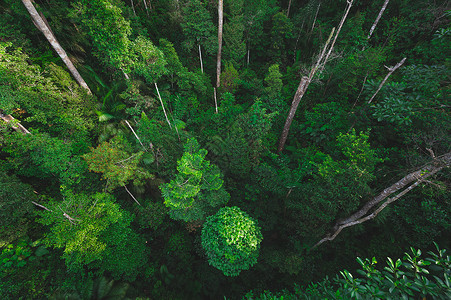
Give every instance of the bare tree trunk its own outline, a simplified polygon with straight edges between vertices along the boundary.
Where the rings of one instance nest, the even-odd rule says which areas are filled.
[[[303,76],[298,87],[292,102],[291,107],[284,126],[281,136],[279,140],[278,153],[280,153],[283,149],[287,139],[290,127],[295,115],[296,111],[301,100],[309,84],[309,77],[305,76]]]
[[[147,15],[149,15],[149,12],[147,4],[147,0],[143,0]]]
[[[289,16],[289,14],[291,6],[292,0],[289,0],[287,11],[287,15],[286,13],[287,19]]]
[[[217,64],[217,78],[216,87],[219,88],[220,84],[221,65],[222,45],[223,24],[223,0],[219,0],[218,5],[218,43]]]
[[[34,23],[40,31],[44,34],[46,38],[54,49],[58,54],[65,64],[76,81],[90,94],[92,94],[88,86],[75,67],[68,57],[66,53],[59,43],[56,38],[52,33],[50,29],[46,24],[37,11],[30,0],[22,0],[22,2],[28,11]]]
[[[24,134],[31,134],[26,128],[19,123],[17,122],[16,124],[11,126],[14,130],[18,132],[22,132]],[[1,119],[7,123],[12,122],[14,122],[15,118],[10,115],[4,115],[0,113],[0,119]]]
[[[368,35],[367,39],[370,39],[375,29],[383,14],[389,2],[389,0],[385,0],[383,5],[377,17],[372,26]]]
[[[311,32],[313,32],[314,26],[316,22],[317,16],[318,15],[321,3],[322,2],[319,2],[317,10],[312,24]]]
[[[201,72],[204,73],[203,67],[202,54],[201,50],[201,46],[202,45],[198,44],[199,54],[200,64],[201,68]]]
[[[327,54],[320,68],[320,73],[324,69],[325,65],[327,62],[330,55],[332,51],[339,34],[343,25],[352,6],[354,0],[347,0],[347,6],[344,14],[341,20],[334,38]]]
[[[390,204],[394,202],[406,194],[421,183],[424,182],[428,182],[425,179],[441,171],[442,169],[451,165],[451,152],[438,157],[433,156],[434,160],[429,164],[412,173],[407,175],[391,186],[385,189],[377,196],[373,198],[368,202],[358,211],[346,219],[338,220],[333,229],[333,233],[329,234],[312,247],[312,250],[327,241],[332,241],[345,228],[360,224],[369,220],[373,219],[385,208]],[[390,198],[383,203],[371,213],[367,213],[374,208],[391,195],[401,190],[401,189],[405,189],[396,195]]]
[[[298,87],[293,99],[290,110],[285,123],[281,136],[279,140],[278,153],[280,153],[283,149],[287,139],[290,127],[294,117],[299,104],[308,87],[316,72],[324,56],[325,52],[332,37],[334,32],[335,28],[333,28],[329,37],[315,65],[311,70],[308,77],[307,76],[303,76]]]
[[[135,16],[136,16],[135,7],[134,9],[134,4],[133,0],[131,0],[131,4],[134,15]]]
[[[248,48],[247,55],[247,66],[249,66],[250,54],[250,48]]]
[[[368,102],[369,103],[371,103],[382,87],[385,83],[388,78],[390,77],[393,72],[401,66],[402,66],[406,59],[406,57],[399,62],[399,63],[392,67],[386,67],[389,71],[385,78],[383,80],[380,84],[378,88],[371,98]]]
[[[168,124],[169,124],[169,125],[172,130],[172,127],[167,115],[162,99],[156,82],[154,83],[156,88],[159,99],[162,106],[163,111]]]
[[[126,191],[132,198],[137,204],[141,206],[141,204],[139,202],[128,189],[126,186],[127,185],[122,186],[124,187]]]
[[[217,100],[216,88],[214,88],[214,93],[215,107],[216,114],[218,113],[218,109]]]
[[[344,14],[340,22],[339,26],[332,43],[330,47],[328,48],[328,46],[332,37],[334,34],[335,29],[334,27],[314,67],[311,69],[308,77],[304,76],[301,80],[292,102],[292,104],[279,140],[278,153],[280,153],[284,148],[291,124],[298,106],[301,100],[313,78],[316,72],[320,69],[320,73],[326,64],[331,53],[340,31],[348,14],[354,0],[347,0],[347,6]],[[325,56],[327,49],[329,50]]]

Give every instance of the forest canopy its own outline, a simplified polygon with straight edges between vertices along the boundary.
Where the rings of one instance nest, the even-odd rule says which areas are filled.
[[[449,1],[401,0],[247,0],[73,0],[0,0],[0,299],[252,299],[447,299],[451,298],[450,271],[451,222],[450,173],[451,157],[451,46],[451,5]]]

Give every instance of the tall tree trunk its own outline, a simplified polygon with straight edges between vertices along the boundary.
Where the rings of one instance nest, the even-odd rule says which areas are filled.
[[[143,0],[147,15],[149,15],[149,12],[147,4],[147,0]]]
[[[223,24],[223,0],[219,0],[218,5],[218,43],[217,64],[217,78],[216,87],[219,88],[220,84],[221,65],[222,45]]]
[[[304,76],[301,80],[292,102],[292,104],[283,129],[279,140],[278,153],[280,153],[284,148],[291,124],[298,106],[301,100],[313,78],[315,74],[318,70],[322,71],[333,49],[335,43],[337,39],[339,33],[346,19],[350,9],[353,3],[353,0],[347,0],[347,6],[344,14],[340,22],[339,26],[332,43],[330,47],[328,48],[328,46],[332,37],[334,34],[335,29],[334,27],[314,67],[311,68],[310,72],[308,77]],[[324,55],[328,49],[327,55]]]
[[[377,17],[372,26],[368,35],[367,39],[370,39],[376,27],[384,12],[389,2],[389,0],[385,0],[383,5]]]
[[[378,88],[371,98],[368,102],[368,104],[371,103],[387,80],[395,70],[402,66],[406,59],[407,58],[403,58],[399,63],[392,67],[386,67],[389,71],[385,78],[383,80],[380,84]]]
[[[433,156],[434,160],[429,164],[407,175],[397,182],[384,190],[377,196],[368,201],[361,209],[349,217],[345,219],[338,220],[333,229],[333,232],[325,237],[312,247],[312,250],[327,241],[332,241],[345,228],[360,224],[369,220],[373,219],[385,208],[390,204],[394,202],[406,194],[421,183],[426,181],[427,178],[439,172],[444,168],[451,166],[451,152],[438,157]],[[391,195],[401,190],[401,189],[405,189],[387,200],[379,206],[377,206]],[[368,214],[373,208],[377,208],[372,213]],[[433,153],[432,150],[428,149]]]
[[[214,88],[214,96],[215,106],[215,110],[216,114],[218,113],[218,109],[217,100],[216,88]]]
[[[198,44],[199,54],[200,64],[201,68],[201,72],[204,73],[203,64],[202,57],[201,46],[202,45]]]
[[[250,54],[250,49],[248,46],[247,57],[247,66],[249,66]]]
[[[131,0],[131,4],[134,15],[135,17],[136,15],[136,13],[133,0]]]
[[[309,84],[309,77],[305,76],[303,76],[298,87],[294,97],[292,101],[291,107],[284,126],[281,136],[279,140],[278,153],[280,153],[283,149],[287,139],[290,127],[295,115],[296,111],[301,100]]]
[[[53,34],[50,29],[46,24],[37,11],[30,0],[22,0],[22,2],[28,11],[34,23],[40,31],[44,34],[46,38],[54,49],[56,51],[67,67],[72,75],[79,84],[81,86],[86,89],[89,94],[92,94],[88,86],[75,67],[68,57],[66,53],[59,43],[56,38]]]
[[[169,124],[169,125],[172,130],[172,127],[167,115],[162,99],[156,82],[154,83],[156,88],[159,99],[162,106],[163,111],[168,124]]]
[[[280,153],[284,148],[285,143],[288,136],[289,130],[294,117],[299,104],[309,85],[315,74],[324,56],[331,39],[334,33],[335,28],[333,28],[325,45],[316,63],[312,68],[308,76],[303,76],[298,87],[293,99],[292,104],[279,140],[278,153]]]
[[[343,25],[352,6],[354,0],[347,0],[347,6],[345,10],[345,12],[341,20],[334,38],[327,54],[323,61],[323,62],[320,68],[320,73],[324,69],[325,65],[327,62],[332,51],[339,34]]]

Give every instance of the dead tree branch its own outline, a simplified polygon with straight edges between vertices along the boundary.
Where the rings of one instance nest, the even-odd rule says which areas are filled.
[[[14,130],[18,132],[22,132],[24,134],[31,134],[26,128],[19,123],[17,122],[16,124],[11,126]],[[6,115],[0,114],[0,119],[1,119],[7,123],[12,122],[14,122],[15,118],[10,115]]]
[[[430,164],[429,164],[407,175],[397,182],[384,190],[378,195],[365,204],[361,209],[349,217],[345,219],[338,220],[334,227],[332,232],[322,239],[311,248],[312,250],[325,242],[334,240],[343,229],[349,227],[354,226],[375,218],[380,212],[390,204],[394,202],[406,194],[421,183],[424,182],[428,182],[425,179],[441,171],[442,169],[451,165],[451,152],[434,159]],[[401,190],[403,190],[391,198],[387,197]],[[373,212],[369,213],[373,208],[377,208]],[[382,202],[381,206],[377,206]],[[388,198],[385,202],[382,201]]]
[[[376,91],[368,102],[369,103],[371,103],[380,90],[387,80],[395,70],[396,70],[403,65],[406,59],[406,57],[405,57],[398,63],[395,66],[391,67],[386,67],[389,71],[389,72],[383,80]]]

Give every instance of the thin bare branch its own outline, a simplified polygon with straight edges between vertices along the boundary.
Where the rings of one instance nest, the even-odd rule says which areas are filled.
[[[137,204],[141,206],[140,202],[138,201],[128,189],[124,184],[124,187],[127,192]]]
[[[146,147],[144,146],[139,137],[131,126],[127,120],[125,120],[126,123],[131,130],[132,132],[135,136],[143,148],[145,152],[146,151],[147,151]]]
[[[159,99],[162,106],[163,111],[168,124],[169,124],[169,126],[172,130],[172,127],[167,115],[162,99],[160,94],[159,91],[157,83],[156,82],[154,83],[156,88]]]
[[[386,8],[389,2],[389,0],[385,0],[385,1],[374,23],[373,24],[367,37],[367,39],[370,39],[374,31]]]
[[[31,201],[33,204],[44,209],[48,211],[53,212],[53,211],[44,206],[33,201]]]
[[[389,71],[385,78],[383,80],[380,84],[378,88],[371,98],[368,102],[369,103],[371,103],[378,93],[387,80],[395,70],[396,70],[403,65],[406,59],[406,57],[394,66],[392,67],[387,67],[387,68]]]

